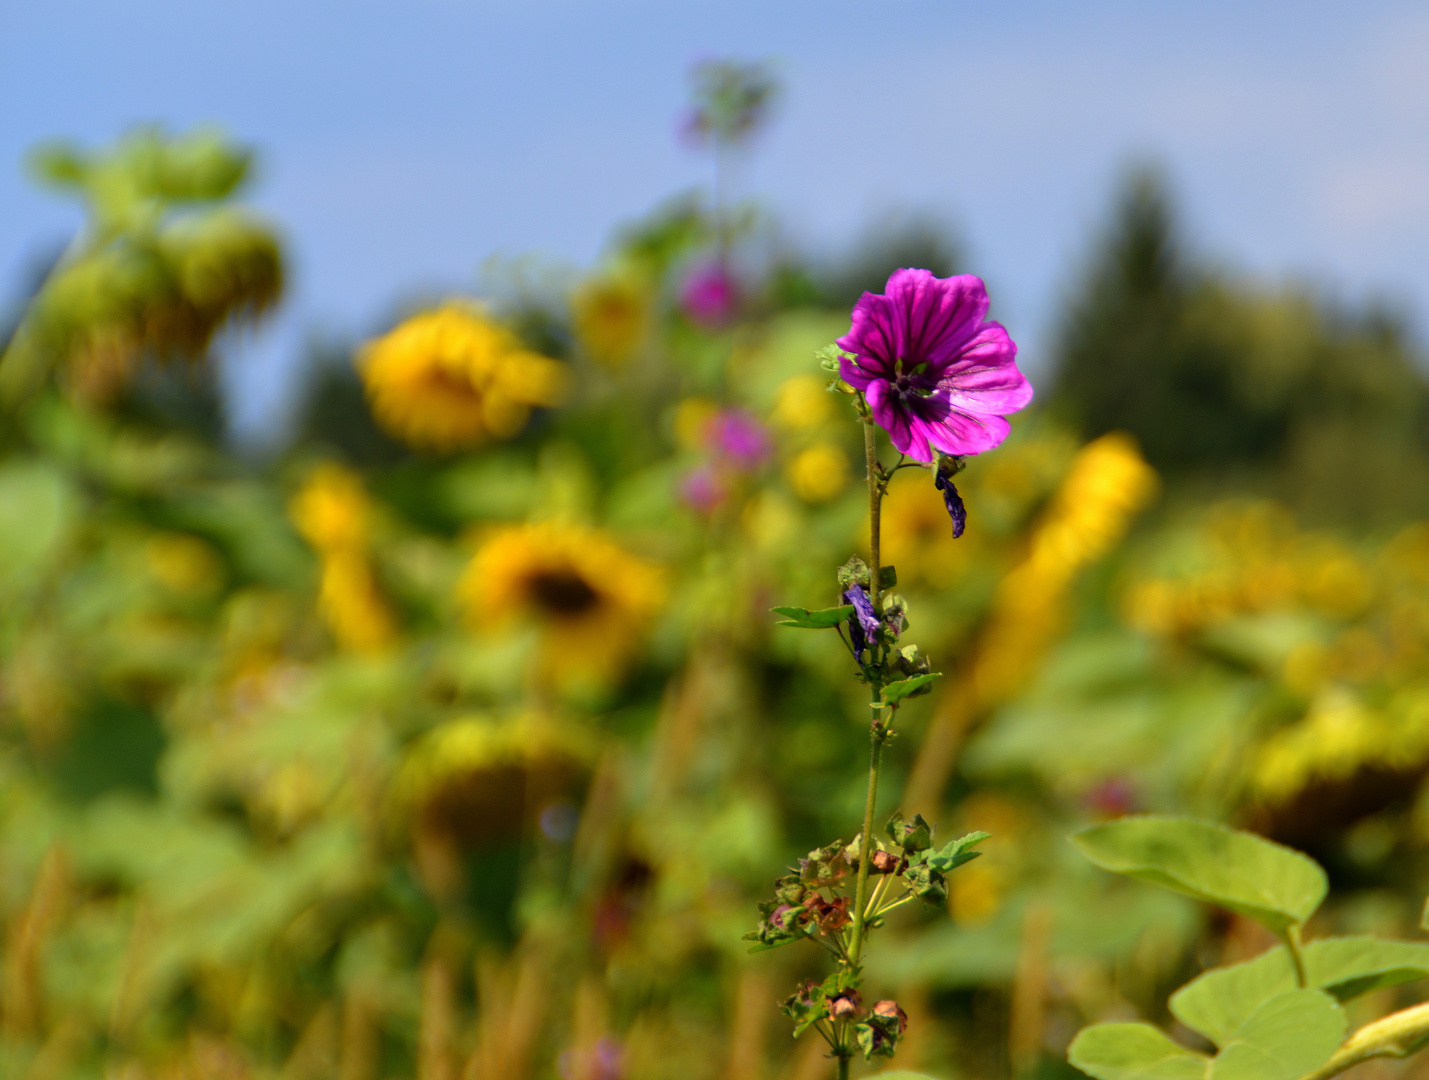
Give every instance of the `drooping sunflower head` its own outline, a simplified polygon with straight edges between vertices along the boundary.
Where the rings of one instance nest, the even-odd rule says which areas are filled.
[[[548,522],[508,527],[491,535],[475,555],[458,589],[470,623],[480,631],[494,632],[526,619],[539,626],[545,651],[555,670],[608,675],[627,658],[664,598],[663,576],[658,568],[632,555],[599,530]]]
[[[566,370],[563,364],[525,349],[508,329],[495,322],[473,305],[455,303],[412,317],[386,335],[364,346],[357,359],[375,419],[383,428],[416,448],[451,451],[514,436],[526,425],[532,407],[557,405],[566,387]]]
[[[441,896],[458,888],[462,853],[510,842],[552,806],[565,808],[590,764],[594,748],[584,733],[542,714],[525,714],[505,719],[475,716],[450,720],[435,727],[410,746],[392,784],[393,821],[410,823],[417,862],[430,889]]]

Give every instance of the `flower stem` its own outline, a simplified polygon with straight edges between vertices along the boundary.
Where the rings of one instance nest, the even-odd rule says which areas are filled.
[[[865,930],[873,823],[881,763],[881,754],[886,735],[880,714],[881,686],[876,682],[871,682],[871,740],[869,777],[863,825],[861,834],[850,950],[850,966],[856,969],[859,965]],[[870,417],[864,419],[864,436],[870,512],[870,595],[875,612],[880,612],[880,528],[882,489],[876,450],[876,429]]]
[[[879,469],[876,446],[876,428],[871,418],[864,419],[864,439],[866,463],[866,473],[869,492],[870,534],[870,598],[875,612],[881,612],[880,602],[881,584],[880,548],[881,530],[881,503],[883,492],[878,473]]]

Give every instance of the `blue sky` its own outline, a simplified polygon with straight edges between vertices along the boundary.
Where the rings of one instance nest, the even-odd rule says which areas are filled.
[[[472,0],[174,2],[170,0],[10,0],[0,40],[0,295],[12,294],[26,266],[65,238],[78,220],[72,209],[27,185],[19,166],[25,148],[49,136],[106,143],[134,122],[220,123],[262,155],[252,200],[280,223],[290,242],[295,282],[283,315],[231,358],[243,389],[239,424],[260,431],[282,394],[282,373],[308,333],[359,335],[415,291],[471,287],[484,260],[530,252],[584,266],[597,255],[612,226],[708,178],[708,162],[673,139],[691,62],[706,55],[773,59],[787,84],[780,112],[739,179],[809,248],[838,252],[872,219],[896,207],[925,207],[953,221],[1034,371],[1046,360],[1043,344],[1127,162],[1151,159],[1167,167],[1195,245],[1223,262],[1269,279],[1305,279],[1343,298],[1388,297],[1423,327],[1429,292],[1429,9],[1415,3],[1139,2],[697,2],[534,0],[496,5]]]

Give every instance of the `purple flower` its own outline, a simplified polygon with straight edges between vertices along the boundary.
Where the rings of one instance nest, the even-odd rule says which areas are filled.
[[[960,538],[965,529],[967,517],[965,505],[952,480],[952,471],[946,471],[940,466],[935,473],[935,489],[942,491],[945,505],[952,522],[952,535],[954,539]]]
[[[712,514],[725,497],[726,491],[718,476],[710,466],[706,465],[694,469],[684,477],[680,485],[680,495],[684,501],[694,509],[705,514]]]
[[[854,607],[854,612],[848,623],[852,645],[856,655],[861,662],[863,653],[870,643],[875,641],[879,626],[879,620],[874,611],[870,597],[862,584],[853,584],[843,594],[843,599]]]
[[[883,295],[864,293],[853,309],[851,331],[836,343],[855,358],[840,360],[842,379],[865,394],[876,422],[888,432],[896,449],[919,461],[930,462],[938,451],[951,455],[975,454],[998,446],[1010,429],[1004,415],[1017,411],[1031,401],[1033,389],[1015,365],[1016,346],[1001,324],[984,319],[989,303],[983,281],[969,274],[939,280],[926,270],[899,269],[890,276]]]
[[[687,279],[681,292],[681,306],[689,319],[704,328],[711,329],[724,325],[733,314],[738,300],[738,290],[734,279],[723,265],[713,263],[697,271]]]
[[[733,464],[742,469],[749,470],[756,468],[767,456],[770,450],[770,441],[763,427],[751,416],[742,410],[723,410],[711,421],[708,437],[709,443]]]

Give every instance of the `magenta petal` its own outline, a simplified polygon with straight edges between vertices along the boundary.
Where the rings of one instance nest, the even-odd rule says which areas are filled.
[[[847,358],[840,358],[840,376],[847,384],[864,391],[874,379],[879,378],[877,374],[871,374]]]
[[[986,323],[968,346],[962,358],[948,369],[938,385],[954,408],[972,412],[1007,414],[1023,408],[1033,398],[1033,388],[1015,365],[1016,346],[1000,323]]]
[[[939,279],[926,270],[902,269],[891,274],[886,287],[886,297],[897,314],[893,336],[896,343],[896,356],[904,360],[907,368],[924,361],[936,370],[955,360],[965,345],[977,332],[988,309],[989,302],[983,282],[971,274]]]
[[[896,408],[888,399],[888,382],[881,380],[874,380],[868,384],[866,395],[874,420],[887,431],[893,444],[900,452],[911,453],[911,436],[908,417],[903,410]]]
[[[953,409],[944,421],[934,429],[931,441],[942,452],[957,456],[981,453],[996,447],[1006,438],[1010,430],[1010,423],[1000,416],[987,414],[970,414]]]

